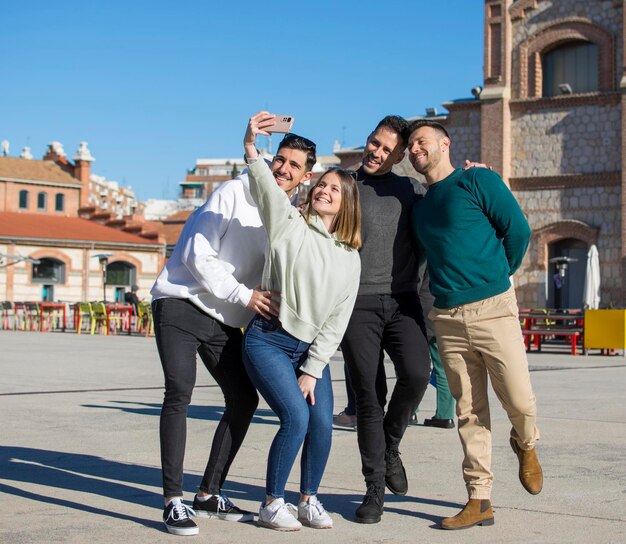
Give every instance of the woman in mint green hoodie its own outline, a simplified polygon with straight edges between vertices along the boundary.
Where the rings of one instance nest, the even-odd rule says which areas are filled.
[[[250,188],[269,238],[261,288],[280,293],[280,306],[278,318],[255,317],[246,330],[243,346],[244,364],[253,383],[280,420],[280,428],[274,439],[269,452],[266,483],[266,499],[259,511],[259,524],[276,530],[289,531],[299,530],[302,524],[315,528],[331,528],[332,520],[316,496],[330,450],[332,430],[333,396],[328,362],[340,343],[354,305],[360,278],[360,205],[356,182],[347,172],[337,169],[327,171],[311,190],[303,214],[294,208],[279,184],[290,181],[274,177],[266,163],[259,156],[254,143],[257,134],[269,135],[275,116],[261,111],[251,118],[243,141],[249,169]],[[302,445],[300,495],[296,518],[284,500],[285,484]],[[306,150],[291,149],[288,156],[274,158],[285,161],[284,176],[289,178],[290,169],[306,168]]]

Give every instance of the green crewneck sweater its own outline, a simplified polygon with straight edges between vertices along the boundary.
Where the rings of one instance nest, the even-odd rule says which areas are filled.
[[[439,308],[450,308],[485,299],[505,292],[510,286],[509,277],[519,268],[529,243],[531,230],[513,194],[497,174],[484,168],[472,168],[467,170],[457,169],[446,178],[430,186],[425,196],[414,205],[412,220],[414,234],[426,253],[430,278],[430,287],[435,300],[434,305]]]

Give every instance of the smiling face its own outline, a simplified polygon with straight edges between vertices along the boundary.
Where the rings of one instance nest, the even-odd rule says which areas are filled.
[[[368,138],[364,151],[362,162],[362,168],[368,175],[378,176],[386,174],[391,171],[393,165],[401,161],[404,155],[404,146],[398,134],[386,127],[380,127],[373,133]]]
[[[409,160],[417,172],[425,175],[436,168],[442,160],[443,150],[449,146],[449,139],[437,131],[434,127],[422,126],[413,132],[409,138],[408,148],[409,152]]]
[[[338,214],[341,208],[342,196],[342,191],[341,180],[337,174],[333,172],[329,172],[323,175],[312,190],[311,201],[311,205],[315,212],[322,217],[327,216],[334,216]]]
[[[279,186],[290,196],[292,195],[297,186],[311,177],[311,172],[306,170],[307,153],[301,150],[283,147],[279,149],[272,162],[271,170]]]

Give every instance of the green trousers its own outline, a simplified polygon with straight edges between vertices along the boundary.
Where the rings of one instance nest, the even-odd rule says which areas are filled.
[[[436,412],[434,416],[435,419],[455,419],[455,401],[450,391],[444,369],[440,357],[437,341],[434,335],[429,341],[429,351],[433,367],[432,370],[430,383],[437,388],[436,401]]]

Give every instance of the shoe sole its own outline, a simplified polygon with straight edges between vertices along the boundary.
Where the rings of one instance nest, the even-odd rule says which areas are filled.
[[[408,494],[408,489],[403,491],[394,490],[390,485],[386,483],[386,486],[388,490],[392,492],[392,494],[396,495],[397,496],[406,496],[407,492]]]
[[[454,527],[448,527],[440,524],[441,529],[446,530],[458,530],[467,529],[476,526],[492,526],[496,523],[493,517],[488,519],[479,521],[469,525]]]
[[[337,423],[333,423],[333,427],[344,429],[356,430],[357,426],[356,424],[354,425],[341,424]]]
[[[253,521],[255,515],[251,514],[221,514],[211,513],[196,509],[194,509],[197,517],[200,517],[212,519],[218,519],[223,521],[240,522],[248,522]]]
[[[366,524],[373,524],[378,523],[381,521],[382,515],[381,516],[375,517],[361,518],[363,517],[356,517],[356,521],[357,523]]]
[[[265,522],[261,520],[258,520],[258,525],[270,529],[282,532],[295,532],[300,530],[302,526],[298,527],[278,527],[268,522]]]
[[[330,529],[334,526],[332,524],[328,525],[317,525],[313,524],[307,520],[299,519],[302,525],[310,528],[317,529]]]
[[[427,427],[445,429],[454,429],[455,427],[455,425],[454,424],[450,425],[440,424],[433,424],[424,422],[424,426]]]
[[[199,534],[199,527],[185,528],[178,528],[169,526],[165,524],[167,531],[172,534],[179,536],[191,536]]]
[[[408,492],[408,480],[407,483],[407,488],[403,490],[394,489],[389,483],[386,479],[385,484],[387,488],[392,493],[397,496],[405,496]],[[406,481],[406,473],[404,470],[404,476]]]

